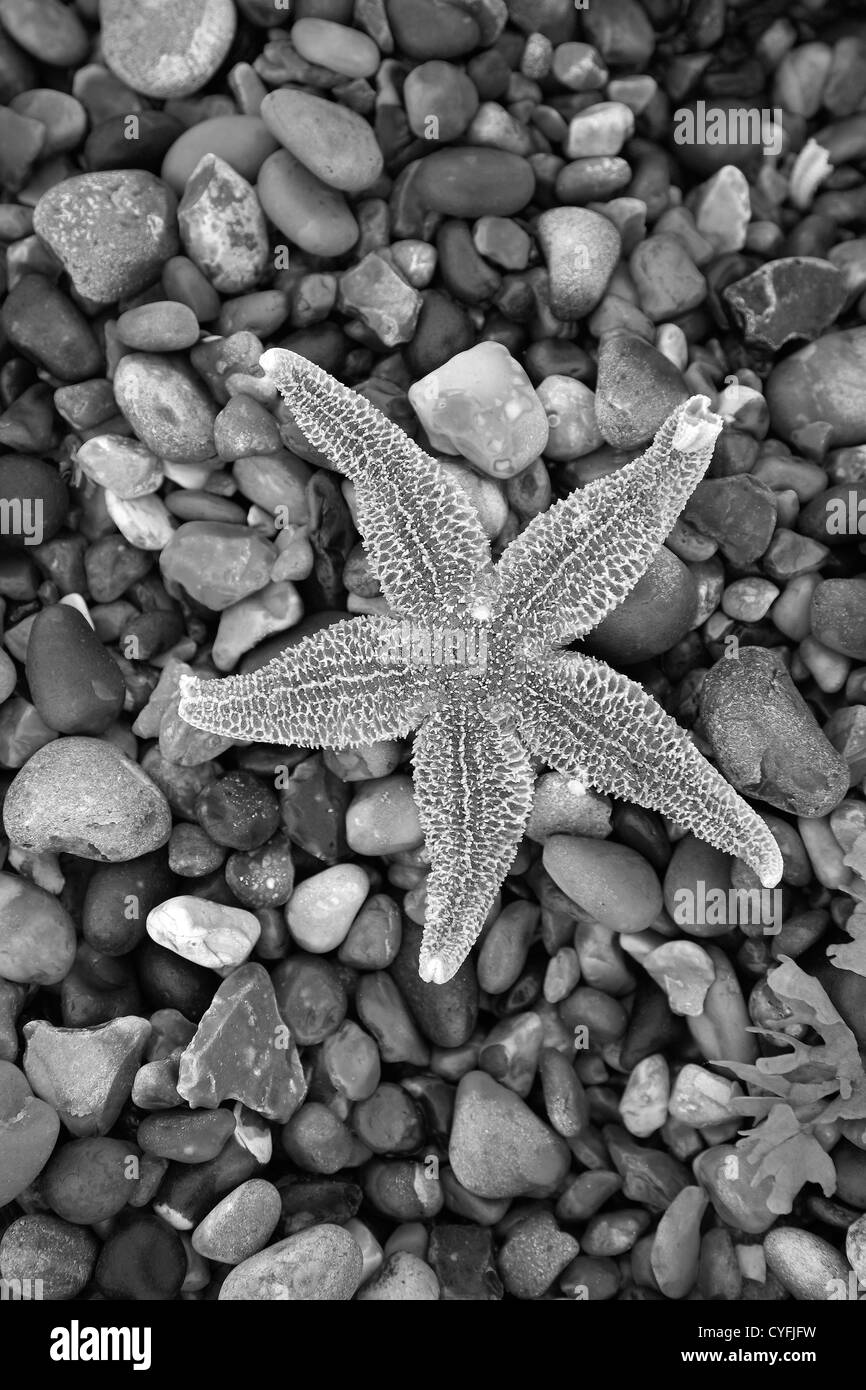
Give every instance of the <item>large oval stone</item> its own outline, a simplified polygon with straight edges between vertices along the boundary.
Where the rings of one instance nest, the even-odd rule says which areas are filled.
[[[264,160],[278,148],[278,142],[257,115],[237,115],[217,116],[190,126],[175,140],[166,153],[161,169],[161,178],[178,196],[182,195],[187,181],[204,154],[215,154],[250,183],[254,183]]]
[[[580,836],[553,835],[544,843],[543,864],[558,887],[596,920],[613,930],[628,933],[643,931],[662,910],[662,889],[656,873],[645,859],[633,849],[612,841]]]
[[[532,198],[535,188],[535,176],[531,164],[520,156],[502,150],[468,147],[435,151],[422,161],[415,184],[415,190],[420,201],[431,210],[453,217],[472,218],[487,215],[510,216],[522,210]]]
[[[26,673],[33,703],[47,725],[61,733],[98,734],[104,732],[117,718],[123,703],[126,687],[119,667],[80,612],[69,604],[57,603],[38,613],[31,628],[26,657]]]
[[[104,366],[103,355],[88,321],[74,303],[45,275],[27,274],[19,279],[7,296],[0,315],[0,323],[11,346],[64,382],[79,382],[100,374]]]
[[[237,25],[237,13],[232,0],[198,0],[193,4],[176,5],[172,0],[102,0],[99,9],[102,58],[113,73],[136,92],[158,100],[190,96],[206,84],[219,68],[231,45]]]
[[[353,195],[375,183],[382,171],[383,157],[371,126],[361,115],[347,107],[302,90],[285,87],[267,94],[261,106],[261,119],[275,138],[327,186]]]
[[[462,1078],[458,1088],[449,1147],[449,1158],[454,1175],[465,1188],[482,1198],[542,1197],[550,1195],[557,1190],[570,1165],[570,1153],[565,1141],[538,1117],[520,1097],[482,1071],[472,1071]]]
[[[295,245],[313,255],[329,257],[342,256],[353,247],[359,236],[359,227],[342,193],[324,183],[287,149],[280,149],[264,160],[259,173],[257,191],[263,210],[274,225]]]

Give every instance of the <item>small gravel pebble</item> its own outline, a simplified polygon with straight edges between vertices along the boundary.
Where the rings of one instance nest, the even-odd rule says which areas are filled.
[[[551,308],[558,318],[568,321],[584,317],[597,305],[603,295],[620,255],[621,241],[618,231],[609,219],[585,208],[553,208],[542,213],[537,222],[538,240],[549,269]]]
[[[566,894],[598,920],[616,930],[624,932],[643,931],[653,920],[662,907],[661,887],[650,866],[633,850],[611,842],[570,835],[555,835],[547,839],[543,856],[544,864],[554,881]]]
[[[521,472],[545,447],[549,431],[546,413],[523,370],[502,344],[488,343],[456,356],[410,388],[409,399],[426,430],[433,447],[448,453],[460,453],[484,474],[505,479]],[[509,402],[507,412],[503,406],[507,398]]]

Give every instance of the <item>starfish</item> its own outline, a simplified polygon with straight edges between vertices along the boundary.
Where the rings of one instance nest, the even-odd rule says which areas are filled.
[[[364,398],[297,354],[274,348],[260,358],[306,437],[354,485],[358,524],[390,613],[346,619],[308,636],[255,672],[221,679],[182,678],[180,715],[200,729],[239,739],[339,749],[416,732],[413,753],[414,793],[430,863],[420,971],[423,980],[440,984],[452,978],[474,945],[518,848],[534,798],[533,757],[581,783],[658,811],[726,852],[740,856],[769,888],[781,878],[781,853],[766,824],[699,752],[688,735],[641,686],[598,659],[562,648],[587,633],[626,597],[648,566],[709,463],[722,423],[704,396],[694,396],[670,415],[643,456],[557,502],[530,522],[494,566],[486,536],[470,500],[446,471]]]

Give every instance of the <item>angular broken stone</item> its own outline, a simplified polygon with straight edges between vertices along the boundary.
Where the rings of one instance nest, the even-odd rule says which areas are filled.
[[[423,302],[419,293],[400,276],[379,253],[372,252],[339,278],[339,306],[344,312],[355,313],[386,347],[394,347],[412,339]]]
[[[133,732],[140,738],[160,738],[160,754],[174,766],[195,767],[219,756],[233,745],[231,739],[196,729],[178,716],[180,676],[196,674],[188,664],[172,657],[164,665],[157,684],[135,722]]]
[[[794,256],[770,261],[751,274],[728,286],[723,292],[723,296],[747,342],[776,351],[792,340],[812,341],[834,322],[846,300],[845,278],[829,261],[815,257]]]
[[[226,1099],[238,1100],[263,1117],[285,1124],[304,1099],[306,1084],[296,1046],[279,1013],[270,977],[262,965],[251,963],[240,966],[221,984],[180,1062],[178,1091],[191,1107],[214,1108]]]
[[[453,1125],[449,1145],[449,1159],[455,1176],[471,1193],[488,1198],[524,1196],[541,1197],[556,1191],[568,1169],[570,1155],[564,1140],[548,1126],[515,1094],[481,1071],[473,1071],[462,1077],[457,1093]]]
[[[678,1074],[670,1096],[669,1110],[672,1117],[687,1125],[694,1127],[704,1127],[723,1123],[735,1115],[734,1103],[742,1094],[742,1089],[737,1082],[693,1063],[687,1063]]]
[[[111,1129],[128,1099],[151,1032],[150,1022],[137,1016],[124,1016],[92,1027],[61,1028],[39,1019],[27,1023],[23,1030],[26,1045],[23,1068],[34,1094],[54,1107],[65,1126],[76,1137],[104,1135]]]
[[[787,671],[778,652],[758,647],[741,648],[737,661],[722,657],[708,672],[701,687],[700,704],[701,719],[719,769],[738,791],[805,818],[818,818],[831,812],[845,796],[849,784],[848,765],[840,753],[831,745]]]
[[[254,189],[232,166],[212,153],[205,153],[187,180],[183,196],[177,210],[181,241],[189,257],[221,293],[235,295],[254,289],[265,270],[269,249],[266,221]]]

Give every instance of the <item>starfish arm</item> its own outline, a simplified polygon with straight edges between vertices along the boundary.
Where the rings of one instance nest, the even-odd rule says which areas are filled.
[[[649,448],[625,467],[571,494],[534,519],[506,550],[496,570],[502,586],[501,604],[506,623],[521,629],[527,644],[544,638],[548,646],[583,636],[619,604],[642,576],[710,462],[722,421],[708,409],[708,398],[696,395],[674,412],[660,428]]]
[[[235,739],[338,748],[407,735],[431,704],[429,674],[423,667],[394,661],[392,640],[399,627],[388,619],[364,617],[336,623],[307,637],[253,673],[216,680],[181,677],[179,714],[194,727]]]
[[[782,857],[769,828],[696,748],[687,734],[641,686],[594,658],[565,652],[527,669],[524,682],[509,695],[520,733],[527,746],[556,770],[578,778],[602,791],[658,811],[725,852],[739,856],[756,872],[765,887],[775,886],[782,876]]]
[[[534,781],[528,758],[513,729],[488,719],[476,703],[451,701],[425,721],[416,735],[413,760],[415,796],[432,868],[427,883],[427,907],[419,971],[424,981],[443,984],[457,972],[481,931],[493,899],[512,862],[531,808]]]
[[[304,358],[284,349],[271,349],[261,356],[261,365],[278,386],[303,433],[355,486],[358,524],[383,591],[394,614],[411,614],[431,623],[472,593],[481,575],[492,572],[489,545],[475,509],[455,480],[371,403]]]

